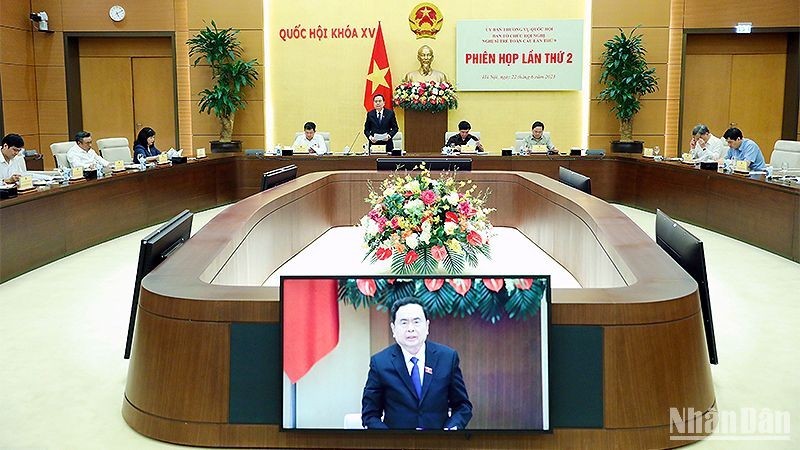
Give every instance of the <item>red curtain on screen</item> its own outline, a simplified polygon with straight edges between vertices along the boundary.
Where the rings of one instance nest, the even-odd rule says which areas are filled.
[[[321,359],[337,346],[339,337],[339,323],[337,297],[337,283],[335,279],[290,279],[284,281],[283,289],[284,327],[284,369],[291,382],[295,383],[301,378]]]

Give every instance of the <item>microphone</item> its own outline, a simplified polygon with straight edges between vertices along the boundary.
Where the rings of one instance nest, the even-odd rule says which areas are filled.
[[[350,146],[349,147],[352,152],[352,150],[353,146],[358,139],[359,134],[360,134],[363,132],[359,129],[354,137],[354,138]]]

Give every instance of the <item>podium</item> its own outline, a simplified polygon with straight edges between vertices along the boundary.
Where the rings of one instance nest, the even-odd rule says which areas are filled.
[[[403,128],[404,146],[408,154],[417,153],[439,153],[444,145],[444,135],[447,130],[448,120],[448,115],[447,110],[435,113],[418,111],[407,109],[404,112],[404,124]]]

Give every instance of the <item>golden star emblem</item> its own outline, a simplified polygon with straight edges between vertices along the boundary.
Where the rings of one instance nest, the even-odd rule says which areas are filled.
[[[380,86],[384,86],[389,88],[389,84],[386,81],[386,77],[388,70],[388,66],[382,69],[378,67],[377,63],[373,63],[373,71],[367,75],[366,79],[372,82],[372,92],[374,93]]]

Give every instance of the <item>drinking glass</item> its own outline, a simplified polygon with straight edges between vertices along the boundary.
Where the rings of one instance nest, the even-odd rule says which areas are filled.
[[[783,161],[781,164],[781,179],[784,180],[785,180],[787,175],[788,169],[788,163],[787,161]]]
[[[654,156],[657,157],[659,156],[661,150],[659,146],[654,146],[653,151]]]

